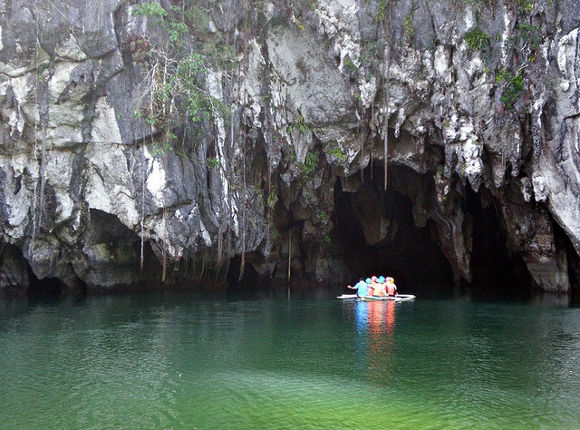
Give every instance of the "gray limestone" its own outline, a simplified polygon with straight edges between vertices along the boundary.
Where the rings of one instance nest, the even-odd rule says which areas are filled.
[[[434,223],[436,241],[449,262],[457,282],[471,281],[472,224],[462,205],[466,187],[491,195],[509,240],[508,249],[521,255],[536,285],[546,291],[567,292],[571,289],[569,272],[580,254],[580,69],[578,5],[574,0],[530,2],[528,10],[518,2],[458,2],[452,7],[443,2],[401,0],[393,3],[388,74],[385,74],[382,23],[377,21],[378,1],[322,0],[291,5],[265,1],[250,13],[247,38],[243,39],[245,17],[237,1],[207,1],[209,38],[219,36],[225,41],[237,40],[237,62],[243,65],[242,40],[246,40],[247,68],[222,70],[213,62],[207,73],[207,93],[223,101],[227,110],[213,110],[212,121],[193,123],[172,112],[172,128],[158,128],[147,123],[139,111],[147,107],[148,59],[137,58],[138,39],[152,45],[168,36],[146,19],[131,15],[131,2],[124,0],[43,1],[7,0],[0,2],[0,239],[0,288],[27,288],[30,270],[37,279],[57,278],[71,288],[82,283],[91,288],[115,288],[153,279],[169,264],[169,277],[177,278],[179,266],[195,281],[211,271],[223,274],[231,258],[243,256],[262,276],[280,279],[286,275],[289,256],[295,273],[320,282],[335,281],[346,274],[332,237],[333,189],[338,178],[344,192],[355,193],[360,189],[359,172],[373,161],[383,164],[383,133],[390,133],[389,165],[405,166],[423,177],[421,184],[402,179],[391,186],[413,201],[413,219],[418,228]],[[388,218],[358,215],[368,245],[389,241],[394,227]],[[470,48],[466,35],[478,25],[488,38],[484,50]],[[152,254],[144,274],[139,267],[141,241]],[[508,95],[519,75],[523,88]],[[166,145],[169,130],[173,134],[171,148]]]

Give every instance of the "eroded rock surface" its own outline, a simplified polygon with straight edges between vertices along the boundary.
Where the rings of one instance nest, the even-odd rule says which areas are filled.
[[[475,192],[484,207],[493,207],[508,241],[501,245],[522,258],[536,286],[550,292],[568,292],[575,287],[580,250],[580,67],[577,3],[573,1],[438,2],[399,0],[388,9],[382,1],[257,2],[251,8],[243,2],[209,1],[200,9],[186,1],[160,2],[174,22],[185,22],[187,30],[172,40],[172,26],[162,27],[154,17],[137,16],[134,2],[125,0],[11,0],[0,3],[0,204],[1,232],[0,289],[24,289],[34,279],[58,278],[67,288],[113,288],[160,280],[204,281],[243,278],[246,265],[263,278],[314,280],[321,283],[345,283],[352,275],[345,257],[349,251],[337,240],[335,193],[352,194],[353,221],[360,225],[367,246],[387,246],[396,240],[398,225],[379,201],[375,212],[372,203],[386,195],[364,185],[366,180],[382,187],[386,132],[388,143],[388,167],[402,167],[386,187],[409,199],[416,229],[427,229],[449,263],[456,283],[472,282],[473,220],[465,203],[468,187]],[[215,60],[206,64],[203,94],[224,104],[213,104],[210,117],[194,120],[192,110],[179,117],[174,106],[153,99],[152,85],[169,82],[163,68],[152,60],[169,41],[193,52],[194,38],[209,46],[232,46],[230,67]],[[170,120],[162,125],[149,120],[154,104]]]

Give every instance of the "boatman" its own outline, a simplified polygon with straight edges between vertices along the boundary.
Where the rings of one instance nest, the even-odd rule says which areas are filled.
[[[367,290],[367,284],[362,277],[361,279],[360,277],[359,281],[354,287],[349,285],[347,286],[350,290],[351,289],[357,290],[357,297],[366,297],[368,293]]]

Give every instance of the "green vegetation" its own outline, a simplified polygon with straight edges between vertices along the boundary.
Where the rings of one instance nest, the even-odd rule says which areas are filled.
[[[176,65],[173,75],[166,86],[162,90],[167,101],[173,93],[180,96],[179,101],[189,114],[190,119],[194,121],[209,120],[213,112],[218,111],[225,115],[228,110],[221,100],[215,98],[209,95],[205,88],[205,81],[208,70],[206,57],[200,54],[193,54],[184,58]]]
[[[488,47],[490,39],[488,35],[484,31],[477,27],[465,33],[464,39],[468,45],[472,50],[482,50]]]
[[[409,42],[410,43],[414,42],[415,34],[415,30],[413,27],[412,18],[413,20],[413,9],[411,9],[404,19],[403,25],[404,27],[404,31],[405,35]]]
[[[157,28],[166,34],[165,38],[151,39],[141,36],[130,36],[124,47],[132,53],[134,60],[144,68],[146,78],[140,86],[143,92],[135,117],[143,119],[151,128],[158,130],[169,130],[188,120],[196,124],[192,128],[194,136],[202,131],[202,124],[210,124],[217,115],[227,120],[230,116],[230,107],[210,94],[207,87],[207,78],[213,68],[226,69],[234,66],[234,47],[225,43],[220,35],[213,34],[209,30],[210,15],[204,8],[194,5],[186,9],[174,6],[166,9],[156,2],[149,2],[133,6],[132,16],[147,18],[150,26]]]
[[[500,99],[504,104],[506,108],[511,109],[519,99],[524,90],[524,80],[523,76],[520,72],[514,76],[507,70],[503,69],[498,72],[495,79],[496,83],[508,82],[504,90]]]
[[[131,13],[135,16],[143,16],[147,18],[155,18],[159,21],[163,20],[168,14],[166,10],[158,3],[142,3],[144,4],[137,5]]]
[[[504,81],[504,80],[508,80],[511,79],[511,75],[506,69],[502,69],[496,74],[495,81],[498,83],[500,83]]]
[[[183,44],[183,39],[188,31],[187,25],[182,21],[172,18],[166,10],[159,3],[143,3],[135,7],[132,12],[132,15],[136,16],[140,16],[148,18],[153,26],[157,26],[167,31],[170,43],[182,46]]]
[[[387,17],[389,4],[391,0],[380,0],[377,6],[377,11],[374,18],[376,22],[378,22],[382,21]]]
[[[350,70],[354,72],[355,72],[358,70],[358,66],[353,62],[349,56],[346,56],[344,60],[344,65]]]
[[[296,122],[288,125],[286,128],[286,132],[291,135],[295,127],[302,133],[304,133],[309,130],[308,126],[305,121],[304,117],[300,114],[299,114]]]
[[[532,50],[535,50],[539,48],[540,38],[541,34],[540,29],[537,25],[525,24],[521,23],[517,25],[517,29],[520,37],[524,45],[528,47]]]
[[[270,209],[273,209],[275,206],[278,200],[278,197],[276,188],[273,188],[269,193],[267,199],[267,204]]]
[[[208,27],[210,21],[210,17],[207,11],[200,7],[196,5],[192,5],[185,10],[185,19],[188,24],[193,28],[199,31]]]
[[[220,164],[219,160],[215,157],[208,157],[206,160],[207,167],[211,169],[212,168],[218,167]]]
[[[519,99],[524,90],[523,80],[523,76],[519,73],[514,76],[508,74],[503,78],[509,81],[504,91],[502,96],[500,99],[507,109],[513,108],[515,104]]]
[[[520,8],[520,9],[529,14],[533,12],[535,4],[536,3],[532,0],[517,0],[517,3]]]
[[[320,222],[324,223],[328,222],[329,218],[329,217],[326,211],[322,209],[316,209],[316,215]]]
[[[328,151],[328,153],[336,158],[340,161],[343,162],[347,160],[348,158],[346,154],[344,153],[342,149],[337,147],[338,148],[333,148]]]
[[[318,167],[320,155],[318,152],[310,152],[306,155],[304,163],[303,162],[300,166],[303,174],[308,176],[314,173]]]
[[[275,225],[274,224],[270,230],[270,235],[273,241],[278,241],[280,237],[280,233]]]
[[[301,133],[305,133],[308,129],[308,127],[305,121],[303,116],[300,114],[299,113],[298,119],[296,125]]]
[[[153,143],[152,146],[151,155],[154,157],[165,154],[167,152],[168,152],[172,151],[172,147],[170,143],[168,142],[164,142],[160,144],[158,143]]]
[[[157,29],[152,36],[129,35],[123,46],[125,52],[130,53],[143,78],[137,87],[141,93],[137,96],[136,117],[150,126],[150,138],[154,156],[173,149],[177,155],[187,156],[200,140],[200,135],[218,120],[230,121],[236,108],[213,96],[208,84],[209,77],[215,76],[224,87],[232,86],[242,80],[241,67],[238,74],[228,73],[241,63],[235,60],[235,47],[227,44],[221,33],[209,31],[210,17],[208,11],[201,6],[202,2],[165,2],[149,1],[132,6],[132,15],[146,19],[148,27]],[[248,2],[244,1],[244,40],[247,41],[248,27]],[[180,147],[176,148],[176,140],[170,131],[183,128],[183,136]],[[164,243],[161,281],[165,280],[167,255]],[[207,168],[215,168],[220,164],[216,158],[207,158]],[[163,144],[156,144],[154,136],[163,132],[167,138]],[[222,234],[218,238],[218,260],[222,260]],[[241,45],[246,60],[247,42]],[[144,214],[142,210],[141,222],[143,227]],[[232,181],[232,189],[239,185]],[[197,3],[186,8],[186,3]],[[181,7],[171,5],[171,3],[179,3]],[[143,252],[141,258],[141,268],[143,263]],[[219,70],[219,74],[212,71]]]
[[[495,81],[503,86],[500,99],[506,109],[513,109],[521,98],[526,90],[525,83],[525,73],[534,68],[533,64],[536,60],[536,56],[541,54],[540,47],[542,35],[542,31],[540,27],[530,23],[530,16],[534,11],[537,3],[533,0],[516,0],[518,18],[518,22],[511,37],[507,38],[506,48],[514,54],[509,57],[513,59],[514,62],[506,64],[504,68],[500,70],[496,73]],[[523,106],[523,111],[530,112],[529,106]]]

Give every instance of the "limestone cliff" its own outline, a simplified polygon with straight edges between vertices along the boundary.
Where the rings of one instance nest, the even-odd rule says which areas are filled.
[[[546,291],[568,292],[578,287],[580,244],[580,155],[579,48],[580,4],[573,0],[299,0],[287,1],[179,0],[148,2],[125,0],[1,0],[0,7],[0,207],[1,228],[0,289],[24,291],[30,285],[46,279],[58,279],[66,289],[107,289],[158,283],[236,280],[254,276],[281,281],[290,275],[304,282],[344,283],[362,269],[391,271],[398,255],[410,249],[408,267],[420,260],[423,273],[445,265],[456,283],[477,281],[485,269],[498,277],[520,263],[535,285]],[[372,267],[348,254],[354,243],[378,256]],[[420,240],[436,245],[431,255],[421,247]]]

